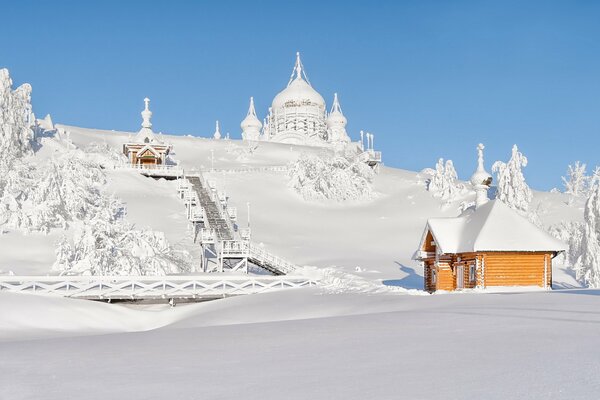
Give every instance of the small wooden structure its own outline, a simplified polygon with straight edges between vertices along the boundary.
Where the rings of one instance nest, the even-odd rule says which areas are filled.
[[[497,286],[537,286],[547,288],[552,288],[552,259],[560,252],[566,249],[565,245],[537,227],[511,209],[499,200],[493,200],[456,218],[437,218],[429,219],[415,258],[423,262],[424,270],[424,288],[428,291],[445,290],[449,291],[470,288],[487,288]]]
[[[164,143],[157,136],[151,129],[152,125],[150,121],[152,113],[149,109],[149,98],[144,98],[145,108],[141,113],[143,119],[142,128],[132,141],[123,145],[123,152],[128,158],[131,165],[137,166],[143,168],[152,168],[161,165],[165,165],[168,154],[172,150],[172,146]]]
[[[491,182],[491,176],[483,169],[483,145],[479,145],[479,167],[470,180],[476,192],[476,204],[455,218],[433,218],[428,221],[414,259],[422,261],[424,269],[424,289],[430,292],[441,290],[453,291],[468,288],[485,288],[503,286],[536,286],[546,288],[552,288],[552,259],[560,252],[566,250],[567,246],[530,222],[499,200],[490,201],[487,197],[487,190]]]

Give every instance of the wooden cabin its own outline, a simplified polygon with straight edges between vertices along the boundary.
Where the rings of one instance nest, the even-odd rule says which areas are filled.
[[[546,288],[552,288],[552,259],[560,252],[566,250],[566,245],[534,225],[499,200],[494,200],[468,210],[457,218],[433,218],[428,221],[419,246],[414,258],[422,262],[424,269],[424,289],[430,292],[441,290],[451,291],[472,288],[485,288],[505,286],[536,286]]]

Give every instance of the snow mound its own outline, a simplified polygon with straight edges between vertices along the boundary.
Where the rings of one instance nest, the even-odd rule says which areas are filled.
[[[367,279],[357,275],[346,272],[336,267],[332,267],[320,268],[308,266],[299,271],[300,274],[315,279],[319,281],[319,285],[326,293],[333,294],[352,293],[375,294],[402,294],[423,295],[427,293],[419,290],[410,289],[394,286],[387,286],[380,282]]]

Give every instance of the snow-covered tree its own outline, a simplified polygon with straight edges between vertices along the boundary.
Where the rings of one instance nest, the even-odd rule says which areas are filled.
[[[528,160],[518,149],[517,144],[512,147],[512,154],[510,159],[507,164],[501,161],[496,161],[492,167],[492,171],[496,173],[497,191],[496,197],[512,208],[523,213],[527,213],[533,196],[531,190],[526,182],[521,168],[527,166]]]
[[[114,222],[105,220],[101,218],[95,218],[87,223],[76,233],[72,245],[64,236],[58,244],[56,250],[56,259],[53,269],[63,274],[88,275],[144,275],[157,276],[173,273],[185,273],[191,270],[191,261],[188,254],[175,252],[170,246],[163,233],[147,230],[135,230],[133,226],[121,220]]]
[[[331,200],[338,201],[371,199],[374,195],[371,185],[374,175],[370,167],[359,161],[352,161],[342,156],[327,157],[308,154],[302,154],[297,161],[290,164],[288,173],[290,186],[306,200]]]
[[[12,88],[12,82],[7,69],[0,69],[0,155],[0,163],[7,165],[14,158],[30,153],[32,148],[31,143],[33,136],[33,128],[35,124],[35,117],[32,111],[31,100],[31,86],[26,83],[14,90]]]
[[[443,158],[440,158],[437,163],[434,169],[424,169],[421,173],[429,177],[427,181],[427,190],[431,192],[435,196],[443,199],[449,201],[453,200],[463,189],[463,185],[458,182],[458,176],[451,159],[444,162]]]
[[[590,181],[590,178],[586,174],[586,164],[583,164],[578,161],[576,161],[574,165],[568,165],[567,173],[567,177],[562,177],[562,180],[565,187],[565,193],[569,194],[574,197],[578,197],[586,195]]]
[[[556,260],[569,268],[575,268],[582,254],[582,243],[584,231],[584,224],[582,223],[570,221],[564,221],[559,224],[550,227],[549,232],[551,235],[568,244],[568,250],[558,256]]]
[[[584,218],[585,222],[581,244],[582,254],[576,266],[576,276],[590,287],[600,288],[600,184],[596,181],[590,190],[590,194],[585,205]]]

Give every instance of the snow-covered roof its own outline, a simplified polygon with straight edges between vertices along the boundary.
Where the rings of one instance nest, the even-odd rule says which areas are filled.
[[[428,220],[425,236],[428,230],[431,233],[441,254],[449,254],[490,251],[520,251],[524,252],[547,251],[562,251],[567,249],[566,244],[556,239],[530,222],[499,200],[492,200],[474,210],[472,209],[466,211],[461,216],[453,218],[433,218]]]

